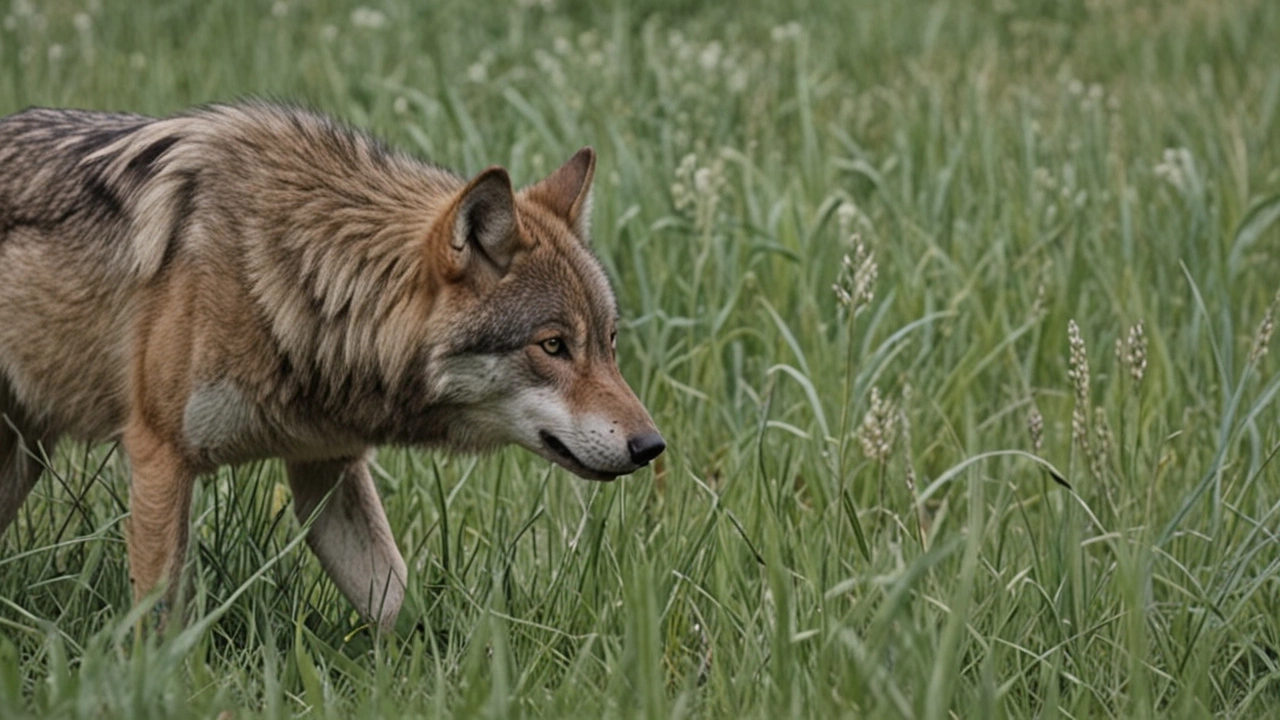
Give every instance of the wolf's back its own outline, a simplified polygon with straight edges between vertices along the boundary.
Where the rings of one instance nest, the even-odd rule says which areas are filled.
[[[180,182],[163,181],[172,163],[164,155],[182,136],[166,126],[175,123],[141,116],[70,110],[32,109],[0,120],[0,235],[0,246],[21,241],[52,243],[95,260],[102,271],[127,271],[147,276],[157,271],[164,258],[165,250],[182,196]]]
[[[132,133],[152,120],[146,117],[66,110],[31,109],[0,120],[0,202],[0,242],[4,242],[8,234],[26,227],[48,232],[65,223],[98,224],[121,219],[124,211],[121,190],[84,162],[88,156]]]

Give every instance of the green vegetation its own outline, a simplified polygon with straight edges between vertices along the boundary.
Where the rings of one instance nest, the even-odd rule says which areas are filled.
[[[516,449],[477,460],[388,448],[379,454],[381,488],[411,570],[410,602],[396,637],[374,637],[328,582],[299,539],[276,462],[225,471],[201,484],[194,513],[191,621],[162,638],[135,636],[122,540],[127,472],[112,448],[64,445],[15,526],[0,539],[0,717],[416,717],[1108,717],[1139,718],[1272,717],[1280,710],[1280,351],[1256,346],[1280,311],[1280,4],[1269,0],[932,0],[753,0],[741,3],[391,0],[359,8],[343,0],[131,2],[13,0],[0,14],[0,113],[35,104],[166,113],[200,102],[259,95],[309,103],[463,173],[501,162],[522,182],[537,178],[587,143],[601,152],[594,217],[597,250],[615,279],[626,322],[618,341],[624,373],[650,406],[671,447],[658,468],[608,486],[584,483]]]

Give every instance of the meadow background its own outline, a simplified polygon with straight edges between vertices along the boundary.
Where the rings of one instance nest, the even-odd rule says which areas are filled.
[[[378,481],[411,571],[408,606],[393,637],[363,627],[302,545],[276,462],[224,471],[200,485],[193,514],[191,621],[161,638],[135,636],[122,537],[127,477],[113,448],[65,445],[0,547],[0,717],[587,717],[1134,718],[1273,717],[1280,713],[1280,349],[1266,354],[1280,283],[1280,4],[1269,0],[932,0],[752,0],[730,3],[636,0],[160,2],[13,0],[0,5],[0,114],[42,104],[165,114],[194,104],[256,95],[310,104],[464,174],[502,162],[520,183],[537,179],[586,143],[598,148],[594,246],[615,280],[625,321],[617,343],[624,373],[651,408],[671,447],[656,467],[610,485],[587,484],[516,449],[478,460],[388,448],[379,454]]]

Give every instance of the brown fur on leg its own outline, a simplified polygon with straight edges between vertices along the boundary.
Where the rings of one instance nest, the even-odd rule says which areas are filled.
[[[123,436],[123,445],[130,461],[132,476],[130,491],[131,516],[129,521],[127,538],[131,581],[133,585],[135,602],[140,601],[158,587],[164,587],[164,601],[170,605],[176,598],[189,535],[189,513],[194,475],[178,450],[156,434],[143,421],[134,421],[126,429]]]
[[[364,617],[388,630],[393,624],[403,601],[407,572],[404,561],[396,545],[383,508],[364,458],[288,464],[288,473],[294,496],[295,510],[301,522],[307,522],[319,507],[306,539],[326,572]]]

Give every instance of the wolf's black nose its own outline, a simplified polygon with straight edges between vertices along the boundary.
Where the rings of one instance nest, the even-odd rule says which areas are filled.
[[[662,453],[666,449],[665,441],[658,432],[650,432],[645,434],[630,438],[627,443],[631,459],[636,465],[642,466],[647,464]]]

